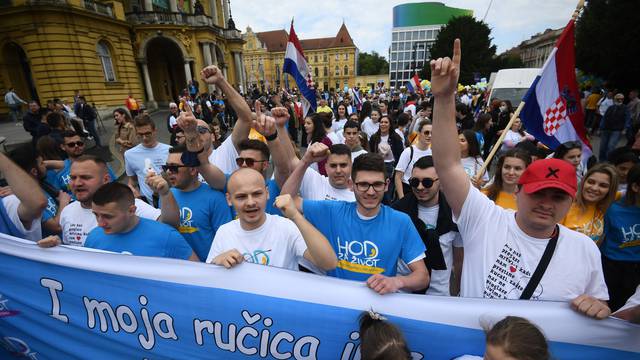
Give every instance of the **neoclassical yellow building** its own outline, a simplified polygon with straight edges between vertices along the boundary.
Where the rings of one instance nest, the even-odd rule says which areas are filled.
[[[57,97],[71,101],[76,89],[100,110],[107,111],[122,106],[130,91],[137,99],[144,100],[149,108],[161,106],[177,98],[189,79],[198,78],[199,70],[207,64],[216,64],[221,67],[231,83],[241,88],[245,86],[242,56],[243,40],[240,31],[236,30],[230,14],[229,0],[90,0],[0,0],[0,93],[4,94],[12,86],[23,99],[37,99],[42,103]],[[0,117],[7,113],[6,103],[0,101]],[[200,82],[200,91],[214,90]]]
[[[358,50],[351,37],[344,22],[334,37],[310,39],[299,39],[312,72],[315,85],[318,90],[325,91],[332,89],[341,89],[347,85],[351,87],[355,86]],[[245,41],[243,53],[247,85],[251,87],[256,86],[262,89],[273,89],[285,87],[296,88],[294,79],[290,75],[283,76],[282,70],[288,38],[288,33],[284,30],[278,30],[254,33],[248,26],[243,37]]]

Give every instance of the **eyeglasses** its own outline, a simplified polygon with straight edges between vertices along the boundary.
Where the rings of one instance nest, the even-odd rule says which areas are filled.
[[[252,158],[247,158],[239,157],[237,158],[236,159],[236,164],[240,167],[242,167],[244,163],[245,165],[249,167],[253,167],[253,165],[257,162],[264,162],[268,160],[256,160]]]
[[[431,178],[427,178],[421,179],[413,177],[409,179],[409,185],[413,188],[418,188],[419,185],[422,184],[424,188],[431,188],[435,182],[439,180],[438,178],[433,179]]]
[[[356,189],[357,190],[361,192],[367,192],[371,187],[373,188],[375,192],[380,192],[384,191],[386,183],[387,182],[376,182],[372,183],[364,182],[358,182],[354,184],[356,185]]]
[[[161,165],[162,170],[165,172],[170,172],[177,173],[179,169],[180,168],[185,167],[189,167],[185,165],[169,164],[164,164],[166,165]]]
[[[202,134],[209,133],[211,132],[209,128],[205,126],[197,126],[196,130],[197,128],[198,133]]]
[[[79,147],[84,146],[84,142],[80,141],[76,141],[78,142],[74,142],[66,143],[65,146],[72,147]]]

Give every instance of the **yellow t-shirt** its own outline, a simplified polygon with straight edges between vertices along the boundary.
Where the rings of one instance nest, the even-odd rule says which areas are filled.
[[[590,237],[595,242],[599,244],[600,239],[603,232],[604,222],[604,213],[597,209],[595,204],[588,205],[584,212],[575,201],[561,224],[572,230],[580,232]]]
[[[497,205],[505,209],[512,209],[517,211],[517,207],[516,198],[515,194],[508,193],[503,191],[500,191],[497,196],[495,201],[496,205]],[[486,188],[481,190],[482,194],[488,195],[488,189]]]
[[[585,108],[589,110],[594,110],[597,108],[597,104],[601,97],[601,95],[597,93],[593,93],[587,97]]]

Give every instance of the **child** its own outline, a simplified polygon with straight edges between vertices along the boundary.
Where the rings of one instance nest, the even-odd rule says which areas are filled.
[[[410,360],[411,356],[402,332],[394,325],[381,315],[370,310],[363,312],[360,318],[361,360]]]

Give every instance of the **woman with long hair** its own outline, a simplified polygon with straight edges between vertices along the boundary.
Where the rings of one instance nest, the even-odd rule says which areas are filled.
[[[133,121],[128,111],[123,108],[118,108],[113,111],[114,118],[116,125],[115,138],[115,142],[119,147],[120,154],[124,154],[125,151],[133,147],[137,144],[137,137],[133,123]]]
[[[332,125],[332,130],[336,133],[343,129],[344,125],[348,119],[347,108],[345,104],[341,103],[337,106],[335,117],[335,120]]]
[[[640,164],[635,164],[629,171],[627,177],[627,191],[625,197],[610,206],[605,215],[601,249],[602,255],[602,265],[606,284],[609,291],[609,305],[612,311],[618,310],[635,291],[640,283],[640,242],[637,231],[640,227]]]
[[[490,150],[490,146],[488,150],[486,148],[485,140],[488,136],[490,130],[493,125],[492,116],[488,113],[480,114],[475,124],[474,125],[473,129],[476,133],[476,135],[483,158]]]
[[[531,135],[525,132],[522,127],[522,123],[520,118],[516,118],[512,124],[511,128],[507,132],[503,140],[501,151],[506,151],[515,148],[517,144],[524,140],[528,140],[532,141],[536,139]]]
[[[304,123],[304,127],[306,135],[307,144],[310,145],[316,142],[321,142],[331,148],[332,143],[330,139],[328,138],[324,123],[324,115],[319,113],[313,113],[306,116]],[[326,165],[326,159],[317,163],[317,171],[321,174],[326,176],[325,163]],[[314,167],[312,163],[312,167]]]
[[[583,181],[579,184],[577,193],[571,208],[563,220],[562,224],[571,229],[582,233],[588,236],[594,241],[599,242],[601,236],[603,232],[604,220],[604,215],[609,207],[615,199],[618,185],[618,176],[615,167],[606,163],[600,163],[593,166],[586,174]]]
[[[475,187],[481,188],[483,184],[487,182],[489,179],[487,172],[484,173],[482,178],[478,182],[476,179],[477,174],[482,167],[484,162],[480,154],[480,150],[476,135],[473,130],[464,130],[458,137],[460,146],[461,162],[465,171],[470,178]]]
[[[498,160],[496,168],[497,169],[492,183],[486,188],[481,191],[498,205],[506,209],[512,209],[517,211],[517,207],[515,195],[519,179],[522,174],[531,162],[531,158],[529,154],[522,150],[518,149],[512,149],[503,154]]]
[[[370,152],[378,153],[382,155],[384,159],[387,176],[388,179],[394,179],[393,175],[396,164],[404,149],[403,140],[395,131],[393,124],[388,116],[381,116],[379,123],[379,130],[370,137],[369,144]],[[388,205],[392,200],[395,189],[394,182],[391,180],[388,190],[385,194],[384,199]]]

